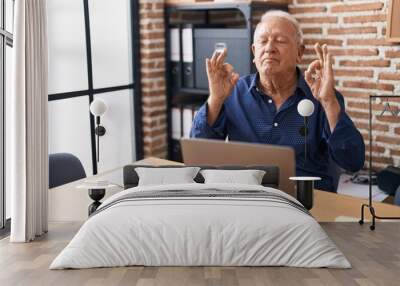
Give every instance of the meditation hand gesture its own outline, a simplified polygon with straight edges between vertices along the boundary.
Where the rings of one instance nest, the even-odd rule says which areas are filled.
[[[206,58],[206,67],[209,85],[210,91],[210,99],[218,101],[221,105],[227,97],[229,97],[236,83],[239,78],[239,74],[235,73],[232,64],[224,63],[227,53],[227,49],[225,48],[222,53],[214,53],[211,59]]]
[[[305,79],[311,89],[313,95],[322,105],[329,104],[336,99],[334,88],[335,83],[332,65],[332,59],[331,54],[328,53],[327,45],[323,44],[322,48],[318,42],[314,47],[319,59],[314,61],[310,64],[308,68],[305,72]]]
[[[341,108],[335,94],[334,84],[335,84],[333,71],[331,54],[329,54],[326,45],[320,46],[318,42],[314,47],[317,53],[319,59],[312,62],[305,72],[305,79],[311,89],[313,96],[320,102],[324,109],[328,120],[331,132],[333,131],[338,121],[339,115]]]

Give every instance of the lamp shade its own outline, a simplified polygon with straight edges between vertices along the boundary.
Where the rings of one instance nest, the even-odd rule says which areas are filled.
[[[314,111],[314,105],[312,101],[308,99],[302,99],[298,104],[297,109],[300,115],[304,117],[307,117],[312,115]]]
[[[107,106],[103,100],[95,98],[97,99],[92,100],[94,101],[90,104],[90,112],[95,116],[101,116],[106,112],[107,108]]]

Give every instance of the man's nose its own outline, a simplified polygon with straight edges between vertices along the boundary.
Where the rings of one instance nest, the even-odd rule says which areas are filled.
[[[268,40],[265,46],[265,52],[272,53],[270,52],[275,52],[276,50],[276,46],[274,41],[273,40],[269,40],[269,42]]]

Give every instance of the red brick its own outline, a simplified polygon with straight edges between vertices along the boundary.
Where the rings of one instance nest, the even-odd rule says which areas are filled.
[[[390,58],[400,58],[400,50],[394,50],[392,51],[386,51],[385,53],[385,57]]]
[[[301,23],[337,23],[338,20],[337,17],[329,16],[325,16],[327,17],[305,17],[297,18],[298,22]]]
[[[341,46],[343,42],[343,40],[331,39],[304,39],[304,45],[314,45],[316,43],[320,43],[321,45],[325,44],[335,46]]]
[[[165,39],[165,33],[163,32],[147,32],[145,33],[141,33],[140,37],[141,39],[150,40],[154,40]]]
[[[380,131],[387,132],[389,130],[389,126],[388,125],[378,124],[373,124],[372,126],[372,130],[376,131]],[[355,124],[358,129],[363,129],[369,131],[369,123],[361,122],[354,121]]]
[[[334,49],[330,48],[329,51],[333,56],[340,56],[344,55],[353,56],[367,56],[378,55],[379,53],[378,49]]]
[[[141,23],[140,25],[140,29],[143,30],[147,30],[160,29],[164,29],[164,23],[162,22],[158,23],[154,23],[151,22],[147,23]]]
[[[377,83],[373,82],[369,82],[361,81],[363,82],[355,81],[344,81],[343,84],[344,87],[360,88],[365,89],[374,89],[386,91],[393,91],[394,89],[394,85],[390,84]]]
[[[158,90],[150,91],[142,91],[142,96],[145,97],[149,97],[162,96],[166,94],[166,91],[165,90],[161,90],[157,89]]]
[[[148,111],[144,110],[143,112],[143,116],[153,117],[154,116],[158,116],[163,114],[167,111],[163,110],[156,110]]]
[[[385,151],[387,149],[381,146],[379,146],[373,145],[372,148],[372,152],[377,153],[384,153]],[[365,144],[365,148],[366,152],[369,152],[369,144]]]
[[[312,7],[296,7],[290,6],[289,9],[289,13],[291,14],[308,13],[324,12],[327,10],[326,7],[322,6]]]
[[[365,102],[352,101],[348,101],[347,104],[348,107],[352,108],[356,108],[360,109],[369,110],[369,102],[363,101]],[[380,104],[371,104],[373,105],[371,107],[373,111],[381,111],[382,109],[382,105]],[[380,126],[384,126],[388,129],[387,125],[374,124],[379,128]]]
[[[377,135],[375,139],[376,142],[381,142],[391,144],[396,144],[396,145],[400,144],[400,137],[394,137],[379,135]]]
[[[341,66],[356,67],[389,67],[390,65],[390,61],[388,60],[358,60],[354,61],[348,60],[343,60],[339,62],[340,67]]]
[[[164,16],[162,11],[153,12],[153,11],[146,10],[142,10],[138,13],[140,14],[140,19],[146,19],[144,18],[155,19],[163,19]]]
[[[322,28],[302,28],[303,35],[304,34],[322,34]]]
[[[367,119],[369,118],[369,114],[364,112],[354,111],[347,110],[346,112],[350,117],[355,118],[363,119]]]
[[[348,45],[365,45],[386,46],[391,46],[396,44],[397,43],[387,42],[384,37],[380,39],[348,39],[347,42]]]
[[[373,33],[377,33],[377,28],[375,27],[352,27],[350,28],[332,28],[328,29],[328,34],[358,34]]]
[[[156,42],[144,43],[142,41],[140,45],[141,49],[158,49],[165,48],[165,42]]]
[[[400,150],[395,150],[391,149],[390,151],[390,155],[393,156],[400,156]]]
[[[393,123],[397,123],[399,122],[399,118],[398,116],[388,115],[381,115],[383,116],[377,115],[376,118],[377,121],[384,122]],[[387,112],[386,114],[388,114]]]
[[[161,51],[155,52],[145,50],[141,50],[141,59],[164,59],[165,53],[165,51]]]
[[[165,77],[165,71],[143,71],[142,69],[141,74],[141,76],[147,78],[158,78],[162,77],[161,78]]]
[[[339,89],[338,91],[343,94],[344,97],[361,98],[369,98],[370,93],[363,92],[359,92],[353,91],[343,90]]]
[[[379,75],[379,79],[382,80],[400,80],[400,73],[389,73],[383,72],[385,73],[380,73]]]
[[[161,100],[157,101],[153,101],[149,102],[145,101],[142,102],[143,106],[144,107],[148,108],[159,107],[166,106],[166,101],[164,100]]]
[[[347,12],[364,11],[377,10],[381,10],[383,6],[383,3],[378,2],[376,3],[370,3],[354,4],[356,3],[348,4],[344,4],[336,5],[331,7],[331,11],[332,13],[341,12]]]
[[[352,16],[344,17],[343,19],[344,23],[362,23],[381,22],[386,22],[387,18],[386,19],[386,14],[377,14],[379,15],[374,15],[356,16]]]
[[[343,70],[345,69],[337,70],[338,69],[334,70],[334,74],[335,76],[339,76],[348,77],[346,76],[353,77],[373,77],[373,71],[371,70]]]
[[[152,68],[156,69],[165,68],[165,62],[163,61],[154,61],[152,62],[142,62],[141,64],[141,68],[148,69],[154,69]]]

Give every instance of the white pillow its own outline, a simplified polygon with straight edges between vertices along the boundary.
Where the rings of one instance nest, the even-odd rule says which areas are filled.
[[[158,185],[169,184],[195,183],[194,179],[201,168],[197,167],[187,167],[175,168],[171,167],[159,168],[154,168],[138,167],[134,169],[138,175],[139,179],[138,186]]]
[[[244,184],[257,185],[261,185],[264,176],[266,172],[262,170],[224,170],[207,169],[199,171],[204,178],[206,183],[229,183]]]

